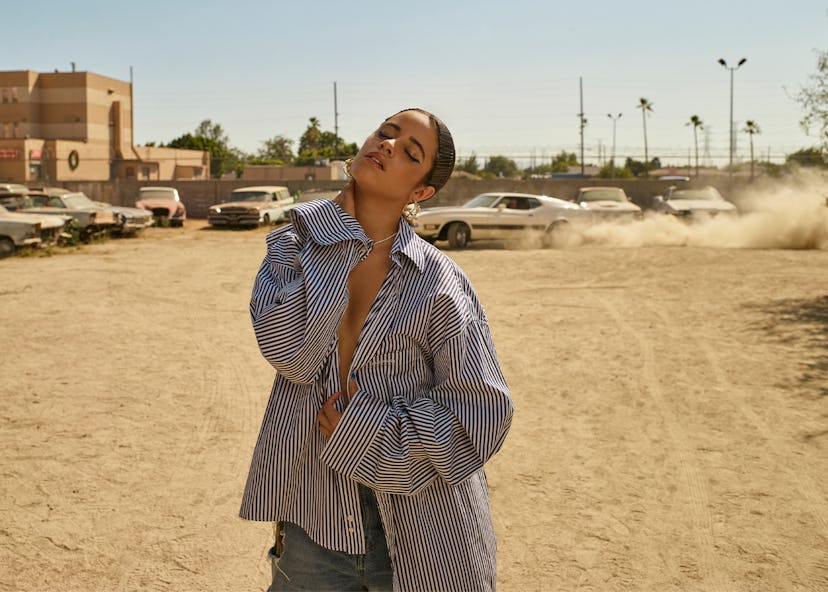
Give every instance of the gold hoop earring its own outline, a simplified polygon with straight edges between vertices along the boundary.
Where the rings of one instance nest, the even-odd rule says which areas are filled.
[[[419,202],[411,202],[408,207],[410,214],[415,217],[420,213],[421,209]]]
[[[350,179],[352,179],[353,178],[351,172],[351,165],[353,161],[353,158],[349,158],[344,161],[344,172],[346,176]]]

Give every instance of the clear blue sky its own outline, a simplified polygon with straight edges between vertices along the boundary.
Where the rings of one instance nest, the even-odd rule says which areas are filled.
[[[693,132],[685,124],[694,113],[707,125],[710,156],[727,162],[730,83],[729,73],[716,62],[721,57],[733,65],[744,56],[749,61],[735,73],[735,118],[740,130],[746,118],[757,122],[763,132],[755,138],[756,151],[776,157],[817,142],[797,125],[803,113],[790,97],[816,69],[815,49],[828,50],[828,2],[815,0],[781,2],[731,0],[594,2],[416,0],[411,2],[239,0],[235,2],[148,0],[137,3],[44,0],[16,3],[4,11],[2,70],[67,71],[75,61],[77,68],[128,81],[134,68],[136,142],[169,141],[208,119],[223,125],[233,145],[254,152],[264,140],[280,133],[297,141],[312,116],[320,118],[323,129],[334,130],[333,83],[337,81],[340,136],[360,143],[382,118],[405,106],[423,106],[441,116],[452,130],[461,155],[549,156],[563,150],[578,152],[579,77],[583,77],[586,161],[597,162],[600,143],[608,155],[612,141],[612,123],[607,113],[624,113],[617,123],[616,154],[643,159],[643,132],[638,97],[647,97],[655,107],[648,121],[649,154],[666,162],[687,163]],[[747,135],[738,133],[737,155],[748,158]]]

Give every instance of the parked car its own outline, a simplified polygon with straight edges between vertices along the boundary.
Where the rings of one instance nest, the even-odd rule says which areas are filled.
[[[630,220],[642,217],[641,208],[631,202],[623,189],[618,187],[584,187],[579,189],[578,194],[574,200],[580,207],[593,213],[593,221]]]
[[[81,193],[68,193],[60,195],[52,195],[31,192],[26,197],[22,206],[18,211],[25,213],[31,213],[64,216],[69,215],[75,219],[82,240],[87,240],[97,234],[117,229],[119,221],[114,213],[92,202],[88,197]]]
[[[65,231],[68,225],[74,225],[74,220],[71,216],[65,215],[47,215],[31,213],[13,212],[0,205],[0,219],[5,220],[16,220],[31,223],[36,223],[40,225],[40,234],[41,244],[46,245],[53,245],[58,243],[61,238],[69,238],[71,235]]]
[[[658,212],[675,216],[687,220],[703,219],[722,214],[729,215],[737,215],[737,209],[735,205],[725,200],[717,190],[711,186],[700,188],[679,188],[672,186],[667,189],[663,195],[654,196],[653,209]]]
[[[0,183],[0,196],[4,193],[17,193],[26,192],[30,189],[26,186],[21,184],[13,183]]]
[[[154,224],[154,217],[151,211],[140,208],[134,208],[126,206],[115,206],[105,202],[96,201],[95,204],[113,212],[119,220],[118,226],[116,230],[119,234],[131,235],[135,234]]]
[[[35,247],[41,244],[40,234],[41,230],[39,223],[30,221],[18,220],[0,217],[0,258],[4,258],[10,256],[18,247]]]
[[[569,201],[547,196],[517,193],[485,193],[477,196],[459,207],[439,207],[422,209],[412,224],[416,233],[430,243],[445,239],[452,248],[464,248],[470,241],[488,239],[508,240],[522,237],[528,234],[535,234],[553,243],[555,236],[571,232],[573,225],[588,224],[590,213]]]
[[[186,208],[181,201],[179,193],[175,188],[167,187],[141,187],[136,202],[136,207],[151,212],[158,225],[183,226],[186,216]]]
[[[208,214],[208,223],[214,226],[265,226],[286,221],[287,211],[296,204],[295,199],[285,186],[252,186],[239,188],[231,192],[228,201],[210,207]]]

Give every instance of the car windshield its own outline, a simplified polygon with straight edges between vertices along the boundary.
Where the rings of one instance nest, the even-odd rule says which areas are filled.
[[[718,200],[722,199],[716,190],[712,188],[707,188],[703,189],[698,189],[676,190],[671,193],[669,197],[670,200]]]
[[[233,192],[230,197],[229,202],[261,202],[266,200],[269,194],[267,192],[255,191],[250,191],[246,192]]]
[[[623,190],[617,189],[608,189],[606,190],[596,190],[584,191],[580,196],[580,201],[584,202],[605,201],[625,202]]]
[[[63,200],[67,207],[71,208],[75,208],[98,207],[95,203],[83,193],[77,193],[73,194],[68,194],[63,196]]]
[[[175,194],[168,190],[141,190],[139,194],[139,199],[160,199],[175,200]]]
[[[476,196],[469,201],[464,204],[463,207],[473,208],[474,207],[492,207],[494,203],[498,200],[499,195],[485,194]]]

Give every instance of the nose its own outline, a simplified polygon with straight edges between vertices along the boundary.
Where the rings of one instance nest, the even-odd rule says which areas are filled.
[[[385,138],[380,142],[379,146],[380,150],[384,151],[388,156],[392,156],[393,154],[395,142],[393,138]]]

